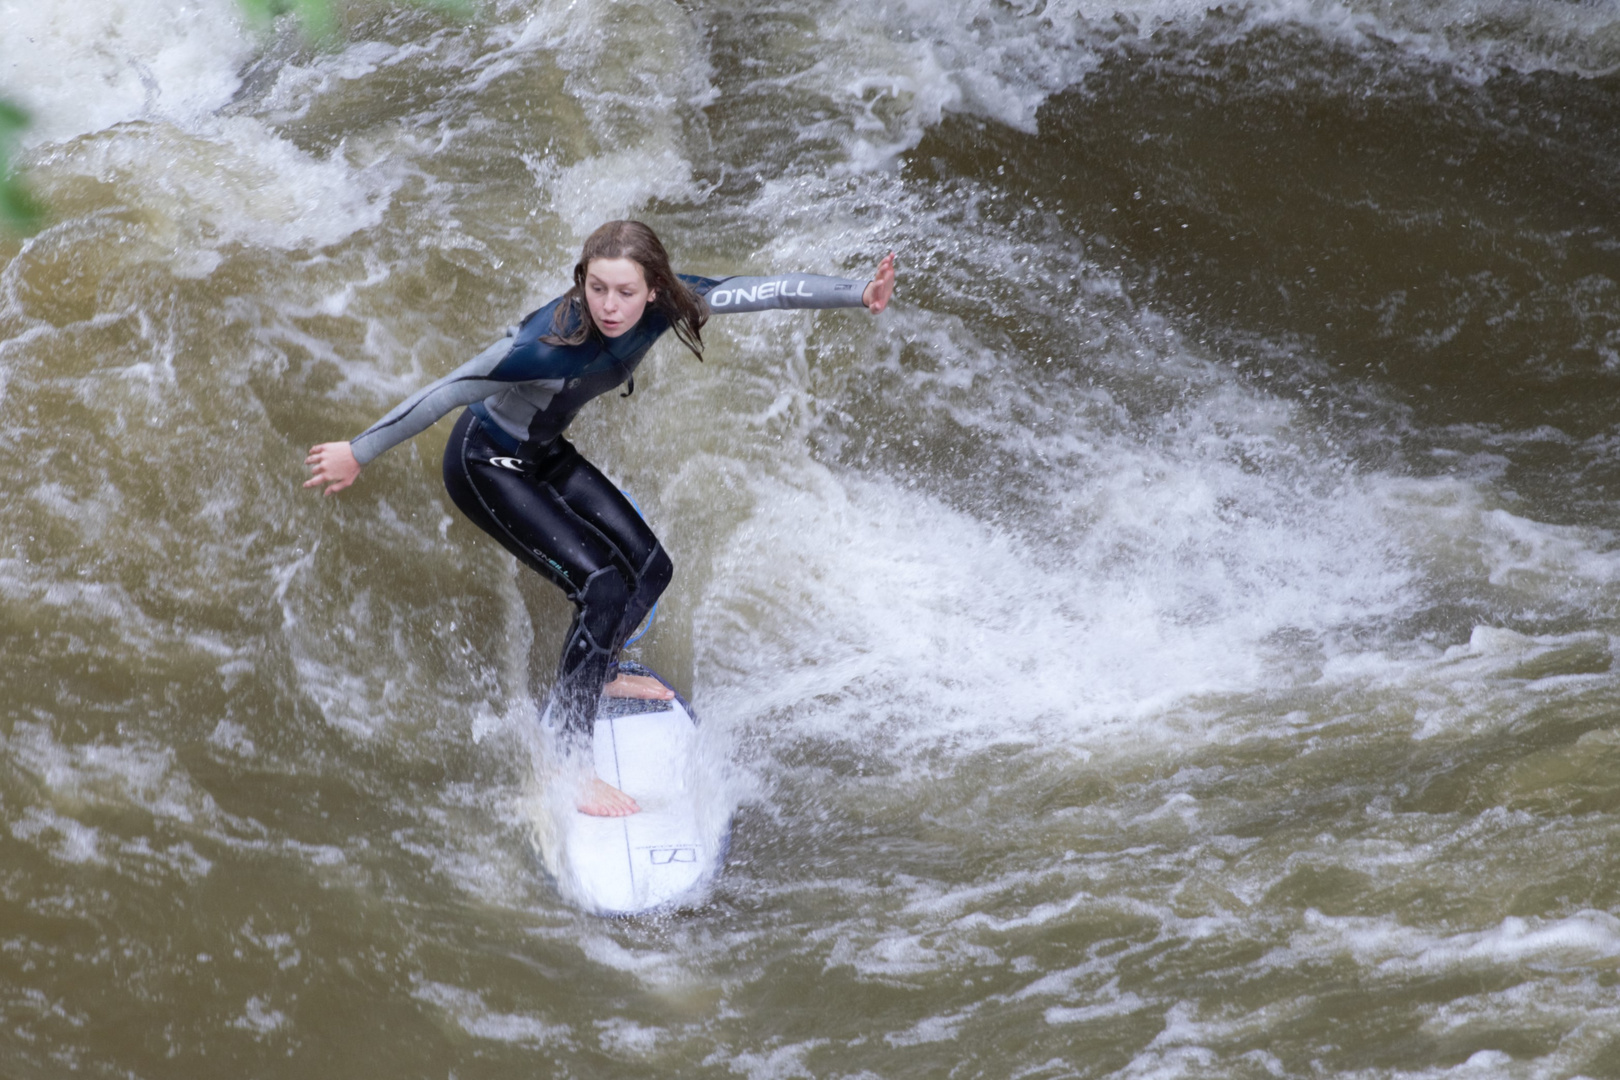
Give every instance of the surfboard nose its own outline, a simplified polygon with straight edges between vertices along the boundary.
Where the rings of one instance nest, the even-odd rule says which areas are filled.
[[[597,776],[637,799],[642,812],[613,819],[570,813],[562,823],[553,870],[564,895],[587,910],[606,915],[633,915],[673,907],[692,899],[718,873],[729,843],[729,813],[715,819],[708,801],[725,797],[720,791],[706,792],[695,774],[697,726],[683,698],[662,700],[606,699],[596,721],[592,751]]]

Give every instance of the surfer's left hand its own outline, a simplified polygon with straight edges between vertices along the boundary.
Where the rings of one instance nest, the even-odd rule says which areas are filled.
[[[895,281],[895,254],[892,250],[880,261],[876,273],[862,292],[862,302],[872,314],[876,314],[884,310],[893,294]]]

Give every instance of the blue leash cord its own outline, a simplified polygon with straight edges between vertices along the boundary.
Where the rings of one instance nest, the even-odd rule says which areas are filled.
[[[632,645],[643,637],[648,631],[652,625],[657,613],[659,601],[655,601],[642,625],[625,643],[625,647]],[[635,498],[625,488],[620,491],[630,503],[642,520],[646,521],[645,515]]]

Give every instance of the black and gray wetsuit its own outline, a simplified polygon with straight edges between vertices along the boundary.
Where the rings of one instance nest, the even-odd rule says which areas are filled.
[[[582,345],[551,345],[540,339],[555,334],[553,320],[560,298],[530,314],[515,331],[444,377],[416,392],[351,442],[361,465],[423,430],[455,408],[468,406],[454,427],[444,457],[445,486],[457,507],[525,564],[562,588],[576,609],[561,658],[553,695],[565,730],[588,740],[602,686],[611,678],[620,650],[668,584],[674,568],[656,538],[618,489],[560,436],[584,403],[629,381],[651,346],[671,326],[663,314],[650,306],[637,324],[615,339],[593,334]],[[812,275],[716,278],[680,277],[716,314],[788,308],[860,307],[864,283]]]

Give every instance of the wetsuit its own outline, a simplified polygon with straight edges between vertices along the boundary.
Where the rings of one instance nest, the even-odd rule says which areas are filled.
[[[593,334],[580,345],[551,345],[540,339],[557,334],[552,321],[561,298],[530,314],[516,329],[456,370],[413,394],[351,442],[355,457],[362,465],[423,430],[458,406],[468,406],[454,427],[444,455],[444,484],[457,507],[525,564],[562,588],[576,610],[561,657],[553,697],[565,732],[589,739],[602,686],[613,677],[619,651],[670,581],[674,567],[654,535],[619,490],[561,436],[584,403],[628,381],[654,342],[671,327],[665,315],[650,306],[636,325],[615,339]],[[812,275],[792,274],[772,277],[681,278],[717,314],[784,308],[860,307],[864,283]]]

